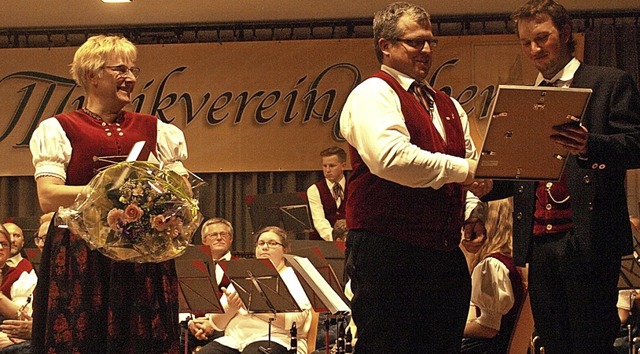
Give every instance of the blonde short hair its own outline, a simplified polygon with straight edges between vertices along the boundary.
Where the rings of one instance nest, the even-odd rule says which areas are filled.
[[[97,35],[91,37],[82,45],[76,51],[71,65],[70,72],[75,82],[82,87],[86,87],[87,83],[86,72],[98,73],[102,69],[108,59],[112,56],[133,61],[137,58],[137,50],[133,43],[124,37],[111,35]]]

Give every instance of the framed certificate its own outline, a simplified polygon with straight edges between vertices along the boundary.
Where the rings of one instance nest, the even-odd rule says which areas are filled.
[[[482,145],[481,154],[475,174],[476,178],[535,180],[559,180],[561,176],[569,153],[549,138],[553,133],[553,126],[574,122],[573,117],[582,118],[591,94],[593,90],[582,88],[565,88],[533,86],[499,85],[490,110],[489,121]]]

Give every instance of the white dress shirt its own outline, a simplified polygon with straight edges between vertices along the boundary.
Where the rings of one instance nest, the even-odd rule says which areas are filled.
[[[307,195],[314,228],[315,228],[321,238],[327,241],[333,241],[332,233],[333,229],[329,221],[327,220],[321,200],[319,191],[316,185],[312,184],[307,190]],[[344,192],[347,179],[343,176],[341,180],[338,182],[341,186]],[[334,183],[326,179],[325,179],[330,191],[333,189]],[[340,199],[335,203],[338,208],[343,200]]]

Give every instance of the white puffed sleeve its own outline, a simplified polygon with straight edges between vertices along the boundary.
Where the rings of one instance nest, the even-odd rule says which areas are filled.
[[[496,330],[500,330],[501,320],[503,315],[507,314],[514,304],[515,300],[509,275],[509,271],[503,263],[493,257],[488,257],[481,261],[474,269],[472,273],[472,285],[471,302],[475,305],[480,308],[481,314],[476,320],[479,324]]]
[[[35,168],[35,172],[34,177],[36,178],[43,176],[51,176],[66,180],[66,169],[70,160],[72,151],[71,144],[58,120],[52,117],[41,122],[32,135],[30,142],[30,149],[32,156],[32,162]]]
[[[187,175],[188,173],[182,162],[188,158],[187,147],[183,132],[178,128],[170,124],[165,123],[158,119],[157,130],[157,146],[158,158],[169,168],[182,175]]]
[[[10,293],[12,301],[13,301],[20,306],[25,306],[26,313],[30,315],[32,314],[32,308],[30,299],[35,289],[38,279],[34,269],[29,272],[23,271],[18,279],[12,285]]]

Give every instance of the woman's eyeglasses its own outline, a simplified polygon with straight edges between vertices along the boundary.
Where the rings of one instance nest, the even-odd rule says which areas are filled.
[[[265,246],[266,245],[270,248],[275,248],[279,246],[283,246],[283,244],[273,240],[268,241],[264,241],[260,240],[261,241],[256,242],[256,247],[261,248]]]
[[[120,78],[124,77],[130,72],[133,77],[137,78],[140,73],[141,68],[135,66],[130,68],[125,65],[111,66],[106,66],[105,64],[104,68],[107,68],[117,73],[116,77]]]

